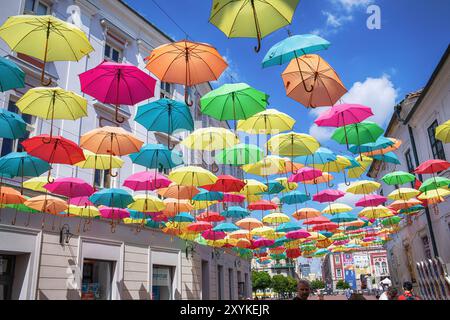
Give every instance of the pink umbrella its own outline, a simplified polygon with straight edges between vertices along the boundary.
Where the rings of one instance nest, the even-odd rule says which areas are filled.
[[[201,221],[190,224],[187,228],[189,230],[195,232],[200,232],[212,229],[213,227],[214,226],[210,223],[205,221]]]
[[[384,203],[387,201],[387,198],[383,196],[377,195],[367,195],[355,203],[356,206],[363,207],[375,207]]]
[[[157,170],[150,170],[136,173],[130,176],[124,181],[123,185],[135,191],[142,191],[155,190],[161,188],[168,187],[172,182],[168,178],[163,175],[158,173]]]
[[[52,183],[48,183],[43,187],[51,192],[55,194],[64,196],[69,198],[80,197],[87,197],[93,194],[95,190],[92,186],[83,180],[78,178],[57,178]]]
[[[307,238],[312,235],[311,234],[305,230],[299,229],[300,230],[291,231],[287,233],[286,234],[286,238],[291,239],[302,239]]]
[[[253,242],[253,245],[255,248],[266,247],[272,246],[275,242],[275,240],[263,238],[259,238]]]
[[[278,207],[279,206],[275,203],[271,201],[267,200],[259,200],[261,201],[254,202],[249,204],[247,208],[247,209],[252,211],[257,210],[264,210],[262,211],[269,210],[276,210]]]
[[[370,242],[376,240],[376,237],[367,237],[361,240],[364,242]]]
[[[105,61],[98,66],[79,75],[81,84],[81,91],[95,98],[101,102],[113,104],[116,106],[116,111],[115,120],[120,123],[124,123],[124,119],[119,119],[119,105],[134,105],[150,98],[154,97],[154,93],[156,84],[156,80],[132,64],[109,62]]]
[[[239,203],[244,202],[246,198],[245,197],[245,196],[237,194],[224,193],[223,195],[223,199],[218,201],[220,202],[224,202]]]
[[[329,202],[333,202],[342,197],[345,196],[345,193],[339,190],[329,189],[321,191],[313,196],[313,201],[319,202],[322,203]]]
[[[207,240],[218,240],[223,239],[226,237],[226,233],[221,231],[219,231],[207,230],[202,233],[202,237]]]
[[[306,195],[310,195],[309,194],[307,190],[305,181],[312,180],[318,178],[322,176],[322,171],[314,168],[308,167],[304,167],[300,169],[299,169],[296,174],[291,175],[288,180],[288,182],[301,182],[303,181],[305,192]],[[318,184],[316,184],[317,191],[318,193]]]
[[[94,206],[94,204],[90,201],[88,196],[83,196],[79,197],[74,197],[69,199],[69,205],[84,207],[90,206]]]
[[[158,215],[157,215],[153,217],[152,216],[152,221],[159,222],[166,222],[168,221],[168,217],[166,215],[162,214]]]
[[[110,207],[109,207],[104,206],[99,208],[100,213],[103,218],[119,220],[119,219],[123,219],[129,217],[130,215],[129,211],[126,209]]]
[[[373,115],[371,108],[364,106],[356,104],[342,104],[340,105],[335,105],[327,112],[318,117],[314,122],[319,126],[326,127],[344,127],[344,131],[346,126],[352,124],[359,123],[363,121]],[[345,134],[348,149],[347,133],[345,133]]]
[[[340,240],[338,241],[334,241],[333,244],[339,246],[347,244],[349,241],[350,240]]]

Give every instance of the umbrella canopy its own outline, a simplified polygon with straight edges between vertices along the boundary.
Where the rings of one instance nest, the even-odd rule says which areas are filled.
[[[377,219],[381,218],[392,217],[393,215],[390,209],[383,206],[379,206],[375,207],[367,207],[361,210],[358,216],[363,217],[370,219]]]
[[[190,134],[180,143],[190,149],[207,151],[218,150],[228,148],[233,146],[239,143],[238,137],[231,131],[227,129],[219,127],[209,127],[205,128],[201,128],[196,130]]]
[[[111,188],[109,189],[103,189],[95,193],[89,197],[89,200],[97,206],[101,205],[109,207],[125,208],[134,201],[133,198],[129,193],[122,189]]]
[[[358,146],[368,143],[375,142],[385,131],[377,124],[373,122],[367,121],[362,122],[353,124],[338,128],[335,130],[331,138],[340,144],[346,144],[346,143]]]
[[[392,172],[387,174],[382,177],[383,182],[384,182],[389,185],[401,185],[406,183],[415,181],[416,178],[415,175],[406,172],[400,171],[395,171],[397,172]]]
[[[183,186],[173,183],[167,187],[158,189],[157,193],[161,196],[166,198],[185,199],[192,199],[193,197],[201,191],[196,188],[197,187],[189,186]]]
[[[335,178],[330,174],[326,172],[322,172],[322,175],[316,178],[310,180],[306,180],[302,182],[305,184],[313,184],[317,185],[323,183],[328,183]]]
[[[329,205],[324,209],[323,208],[322,213],[331,214],[335,215],[333,214],[348,212],[353,210],[353,208],[346,204],[338,203],[333,203]]]
[[[426,180],[425,180],[419,188],[419,191],[424,192],[434,190],[440,188],[448,188],[450,185],[450,179],[445,177],[434,177]]]
[[[381,223],[385,226],[390,226],[399,224],[402,219],[403,218],[401,218],[397,216],[393,216],[393,217],[386,218],[381,221]]]
[[[159,212],[163,210],[166,206],[165,202],[157,197],[149,195],[141,194],[140,194],[133,197],[133,202],[128,205],[128,208],[134,210],[145,213],[148,212]]]
[[[318,217],[322,215],[322,214],[319,210],[312,208],[303,208],[296,211],[292,214],[293,217],[298,220],[303,220]]]
[[[358,178],[363,175],[373,162],[373,159],[369,157],[361,155],[362,156],[359,156],[354,159],[360,165],[356,167],[349,168],[348,173],[348,177],[351,178]]]
[[[124,181],[123,185],[129,188],[134,191],[156,190],[156,189],[168,187],[172,182],[165,176],[161,174],[156,170],[146,171],[138,172],[130,176]]]
[[[357,217],[354,215],[347,213],[339,213],[330,218],[330,221],[337,223],[349,222],[357,220]]]
[[[5,23],[0,28],[0,36],[9,46],[13,51],[31,56],[41,60],[44,63],[42,68],[41,81],[42,85],[50,85],[51,82],[44,82],[45,64],[50,61],[77,61],[94,50],[85,33],[73,24],[61,20],[51,15],[18,15],[9,17]]]
[[[326,50],[331,44],[324,39],[316,35],[310,34],[305,34],[301,35],[296,35],[290,36],[274,45],[266,54],[262,63],[263,68],[264,68],[276,65],[281,65],[289,62],[294,59],[296,59],[300,56],[322,50]]]
[[[228,209],[220,213],[223,217],[230,218],[244,218],[250,215],[251,213],[247,210],[241,207],[235,206],[231,206],[233,207],[228,207]]]
[[[282,27],[291,23],[294,12],[300,0],[274,1],[268,3],[262,0],[238,2],[227,0],[214,0],[212,5],[209,22],[217,27],[229,38],[257,38],[259,46],[255,47],[255,51],[259,52],[261,45],[261,39]]]
[[[2,75],[0,78],[0,91],[3,92],[10,90],[10,89],[23,88],[25,87],[25,74],[22,69],[19,68],[16,63],[15,63],[9,59],[0,56],[0,74]]]
[[[303,239],[307,238],[311,236],[311,234],[305,230],[301,229],[293,231],[291,231],[286,233],[286,238],[292,240]]]
[[[217,80],[228,65],[215,48],[208,44],[194,42],[186,40],[164,44],[152,50],[151,55],[145,58],[146,64],[146,68],[160,80],[164,82],[180,84],[185,85],[185,100],[186,104],[191,105],[188,101],[188,94],[187,87],[192,86],[209,81]]]
[[[292,133],[280,134],[273,137],[267,142],[269,150],[274,154],[285,156],[291,156],[289,157],[311,155],[319,149],[320,145],[318,141],[313,137],[307,134],[302,134],[291,132]]]
[[[197,221],[216,222],[224,221],[226,219],[217,212],[206,211],[201,214],[197,216]]]
[[[146,144],[137,152],[129,155],[133,163],[138,164],[150,169],[171,169],[183,164],[183,160],[181,154],[170,150],[165,145],[161,144]]]
[[[93,206],[78,206],[70,204],[69,205],[67,211],[68,213],[69,211],[71,215],[73,215],[85,218],[92,218],[97,217],[101,215],[99,210],[97,207]]]
[[[22,204],[26,201],[25,197],[21,195],[21,193],[14,189],[9,187],[1,186],[0,189],[0,204]]]
[[[128,218],[130,215],[129,211],[125,209],[118,208],[112,207],[108,207],[104,206],[99,209],[100,215],[104,218],[118,220]]]
[[[223,198],[223,192],[209,191],[203,189],[199,189],[200,191],[199,193],[195,195],[192,199],[194,201],[205,201],[210,202],[220,200],[224,199]]]
[[[373,181],[366,180],[363,180],[352,183],[347,189],[346,192],[352,193],[355,194],[369,194],[374,192],[380,188],[381,184],[377,182]]]
[[[387,153],[382,155],[375,155],[374,154],[373,159],[378,160],[383,162],[392,163],[397,165],[401,164],[401,163],[398,158],[398,156],[394,153],[392,152]]]
[[[187,230],[194,232],[201,232],[212,229],[212,227],[213,227],[211,223],[204,221],[198,221],[187,226]]]
[[[342,156],[336,156],[336,159],[332,161],[329,161],[324,164],[316,164],[313,166],[317,169],[324,171],[330,172],[334,172],[338,173],[351,166],[352,165],[351,161],[347,158]]]
[[[305,167],[297,171],[297,173],[289,177],[289,182],[299,182],[316,179],[322,176],[322,171],[313,168]]]
[[[311,196],[298,191],[294,191],[284,195],[280,198],[280,202],[284,204],[292,205],[294,204],[303,203],[307,201],[311,200]]]
[[[239,120],[238,123],[237,129],[244,132],[252,134],[271,134],[291,130],[295,124],[295,120],[290,116],[275,109],[266,109],[266,110],[256,114],[246,120]]]
[[[24,203],[27,207],[38,211],[55,215],[65,211],[68,207],[66,202],[58,198],[52,196],[46,195],[42,195],[27,199]]]
[[[329,202],[333,202],[342,197],[346,195],[343,191],[331,189],[321,191],[313,196],[313,201],[319,202],[322,203]]]
[[[450,141],[450,120],[447,120],[446,122],[436,127],[435,134],[435,138],[445,143],[449,143]]]
[[[239,203],[244,202],[246,198],[245,196],[237,194],[225,193],[223,195],[223,199],[218,201],[220,202],[224,202]]]
[[[12,152],[0,158],[0,173],[8,175],[12,177],[21,177],[26,176],[30,177],[35,177],[39,176],[51,168],[49,164],[39,158],[30,155],[25,152]]]
[[[316,216],[318,217],[308,218],[304,221],[303,222],[304,225],[315,225],[319,224],[330,223],[331,221],[327,218],[323,216]]]
[[[387,201],[387,198],[383,196],[379,195],[366,195],[354,204],[356,205],[354,206],[365,207],[375,207],[384,203]]]
[[[414,170],[414,173],[421,174],[433,174],[447,169],[450,167],[450,163],[444,160],[435,159],[431,159],[424,162],[420,165]]]
[[[387,196],[389,199],[396,200],[408,200],[415,197],[421,193],[421,192],[415,189],[411,188],[400,188],[393,191]]]
[[[126,63],[120,63],[105,61],[98,66],[79,75],[81,86],[81,91],[93,97],[103,103],[112,104],[116,106],[116,111],[115,120],[120,123],[124,122],[124,118],[119,119],[119,105],[135,105],[154,96],[156,80],[132,64]]]
[[[179,222],[191,222],[195,221],[195,219],[192,215],[188,213],[183,212],[178,214],[172,218],[171,219],[172,221]]]
[[[245,172],[261,176],[266,176],[278,174],[281,169],[282,171],[285,167],[285,159],[274,155],[270,155],[255,163],[242,166],[242,168]]]
[[[215,158],[218,164],[225,164],[237,166],[248,164],[255,163],[259,161],[264,157],[263,150],[258,147],[254,145],[244,144],[236,144],[236,145],[226,148],[218,153]]]
[[[365,153],[369,153],[378,150],[382,150],[391,146],[394,145],[394,141],[390,139],[383,136],[381,136],[374,142],[363,144],[359,146],[352,146],[348,149],[353,153],[360,153],[358,152]]]
[[[414,198],[410,198],[412,199],[404,200],[397,200],[390,204],[389,207],[390,209],[398,211],[404,209],[408,209],[415,206],[422,206],[422,202]]]
[[[297,157],[296,156],[295,161],[299,162],[305,165],[309,165],[324,164],[337,160],[335,153],[328,149],[323,147],[319,147],[315,152],[310,155],[303,156]]]
[[[446,197],[450,195],[450,190],[441,188],[437,188],[439,189],[429,190],[424,192],[417,197],[418,199],[422,200],[426,200],[436,198],[441,198]]]
[[[247,208],[247,209],[252,211],[257,210],[264,210],[262,211],[271,210],[276,210],[278,207],[279,206],[275,203],[271,201],[265,200],[259,200],[261,201],[254,202],[249,204]]]
[[[226,237],[226,233],[221,231],[205,230],[207,231],[202,232],[202,237],[207,240],[220,240],[225,238]]]
[[[112,168],[121,168],[125,162],[117,156],[113,156],[111,160],[109,155],[96,154],[88,150],[82,150],[86,160],[76,163],[75,166],[85,169],[93,169],[106,170]]]
[[[217,177],[209,171],[201,167],[193,166],[188,166],[186,167],[182,167],[171,171],[169,175],[169,180],[173,181],[179,185],[190,186],[201,186],[214,184],[217,180]]]
[[[265,184],[269,187],[268,188],[267,191],[260,194],[277,194],[285,189],[285,188],[280,182],[272,180]]]
[[[259,238],[253,242],[253,246],[256,248],[266,247],[270,247],[270,246],[274,245],[275,241],[271,239]]]
[[[315,224],[311,229],[314,231],[331,231],[333,232],[338,229],[339,225],[336,223],[331,222],[327,223]]]
[[[290,221],[290,218],[286,215],[282,213],[278,213],[274,212],[276,213],[272,213],[266,216],[262,219],[262,222],[268,224],[278,224],[288,222]]]
[[[203,186],[203,188],[209,191],[224,192],[239,192],[245,185],[245,183],[241,180],[229,175],[222,175],[217,177],[217,181],[213,184],[211,185],[207,185]]]
[[[45,192],[49,191],[43,187],[47,184],[48,184],[48,182],[47,177],[35,177],[23,182],[23,186],[24,188],[36,191],[43,192]]]
[[[27,124],[22,118],[22,117],[15,113],[9,111],[3,108],[0,111],[0,137],[3,138],[14,139],[18,139],[26,137],[27,133]],[[1,83],[1,76],[0,78],[0,85]]]
[[[299,102],[305,106],[314,108],[317,107],[334,105],[347,91],[347,90],[339,77],[332,67],[324,60],[319,56],[315,54],[309,54],[292,60],[282,74],[282,76],[287,95],[294,100]]]
[[[359,123],[374,115],[371,108],[362,105],[356,104],[340,104],[334,106],[327,111],[322,114],[314,121],[318,126],[327,127],[343,127],[347,125]]]
[[[214,90],[209,92],[201,98],[201,112],[220,121],[227,120],[245,120],[257,113],[265,110],[268,103],[268,95],[251,87],[247,84],[243,83],[226,84]]]
[[[243,229],[250,230],[255,229],[253,228],[263,227],[263,223],[260,221],[254,218],[245,218],[236,222],[236,225],[241,228]]]
[[[94,188],[89,184],[83,180],[78,178],[58,178],[52,182],[45,185],[44,186],[45,189],[55,194],[64,196],[69,198],[80,197],[84,197],[92,195],[94,192]]]
[[[245,185],[242,189],[241,188],[240,194],[246,195],[246,196],[259,194],[267,191],[268,187],[268,186],[261,182],[253,179],[244,179]]]
[[[287,190],[295,190],[298,186],[298,184],[294,182],[290,182],[289,183],[288,178],[283,177],[281,178],[275,178],[275,181],[277,181]]]
[[[170,198],[162,200],[165,206],[163,213],[167,215],[171,215],[176,214],[180,212],[189,212],[193,210],[193,207],[188,200],[172,199]]]
[[[298,223],[294,222],[286,222],[276,227],[278,228],[274,229],[278,232],[288,232],[295,231],[301,229],[300,225]]]
[[[212,229],[214,231],[231,232],[239,230],[239,227],[238,227],[232,223],[222,223],[220,224],[219,224]]]

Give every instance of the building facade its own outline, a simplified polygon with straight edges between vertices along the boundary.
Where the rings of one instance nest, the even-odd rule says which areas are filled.
[[[197,245],[193,247],[156,229],[144,229],[139,232],[129,225],[119,225],[115,233],[110,232],[108,221],[93,220],[88,229],[80,231],[78,219],[62,217],[48,217],[43,225],[41,214],[31,215],[9,209],[1,209],[0,234],[0,288],[0,299],[229,299],[251,297],[250,261],[237,257],[232,251]],[[78,62],[49,62],[46,67],[46,77],[52,79],[52,85],[81,94],[78,75],[96,66],[105,60],[131,63],[145,70],[144,58],[155,48],[173,40],[122,1],[96,0],[25,0],[11,1],[1,0],[0,24],[10,16],[25,14],[50,14],[76,25],[85,32],[95,51]],[[121,115],[126,121],[121,124],[115,122],[114,108],[87,96],[88,102],[88,116],[74,121],[54,120],[53,135],[60,135],[79,144],[81,135],[95,128],[105,126],[121,126],[146,143],[168,143],[167,134],[148,132],[133,119],[138,106],[121,106]],[[132,163],[130,157],[121,157],[125,162],[115,178],[104,171],[97,171],[62,165],[54,165],[52,171],[54,177],[76,177],[95,184],[97,188],[121,187],[127,177],[146,168]],[[14,112],[18,112],[15,102],[29,89],[40,86],[40,74],[41,62],[28,56],[12,52],[4,42],[0,41],[0,53],[15,62],[26,72],[26,88],[0,93],[0,106]],[[192,114],[196,128],[211,126],[228,128],[228,124],[202,115],[199,106],[199,98],[211,90],[211,84],[205,83],[190,89],[190,98],[194,103]],[[187,132],[173,133],[171,140],[177,150],[182,151],[185,164],[201,165],[208,169],[212,168],[212,155],[203,156],[198,152],[182,148],[178,143],[186,136]],[[151,102],[163,97],[184,101],[184,86],[158,82],[154,98],[145,102]],[[50,132],[50,121],[26,115],[21,115],[28,124],[29,137]],[[23,150],[19,140],[0,139],[1,155]],[[242,170],[220,165],[217,174],[229,174],[242,178]],[[18,187],[21,183],[19,179],[3,179],[2,184]],[[38,195],[27,190],[25,195],[32,196]]]
[[[389,271],[388,267],[387,254],[385,250],[381,248],[379,249],[362,250],[349,253],[343,252],[335,253],[331,253],[324,257],[322,268],[322,277],[327,289],[336,290],[336,283],[341,280],[347,282],[353,290],[362,290],[366,289],[370,290],[378,287],[379,282],[389,276]]]
[[[417,292],[425,298],[434,299],[450,299],[450,279],[448,271],[450,267],[450,251],[448,247],[450,240],[450,203],[446,201],[436,205],[432,205],[412,216],[408,216],[401,222],[399,231],[392,235],[392,240],[387,243],[389,265],[394,286],[400,289],[404,281],[411,281],[415,287]],[[398,171],[412,172],[422,162],[432,159],[450,160],[450,146],[435,139],[435,128],[450,118],[450,47],[448,47],[437,67],[424,89],[407,95],[404,100],[395,107],[396,111],[393,116],[385,133],[387,137],[394,137],[401,140],[402,144],[396,152],[401,162],[400,166],[374,161],[367,175],[381,182],[381,178],[389,172]],[[381,194],[387,195],[394,190],[395,186],[389,186],[382,183]],[[450,177],[450,171],[437,172],[437,176]],[[432,175],[425,175],[416,177],[423,180],[433,177]],[[404,186],[414,188],[414,184]]]

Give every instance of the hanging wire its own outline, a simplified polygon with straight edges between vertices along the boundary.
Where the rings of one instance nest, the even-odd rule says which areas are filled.
[[[165,14],[169,19],[170,20],[185,34],[186,38],[187,39],[191,38],[190,37],[188,33],[170,16],[156,1],[157,0],[151,0],[155,6],[159,8],[159,10]]]

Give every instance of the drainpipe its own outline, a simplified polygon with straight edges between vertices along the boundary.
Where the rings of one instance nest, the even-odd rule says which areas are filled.
[[[401,110],[401,106],[400,104],[395,107],[395,112],[400,123],[408,127],[408,131],[411,142],[414,157],[417,168],[420,165],[414,136],[412,128],[405,120],[401,118],[400,114]],[[425,207],[425,215],[427,220],[427,224],[432,244],[433,252],[435,258],[439,257],[439,255],[432,224],[431,215],[428,207]],[[418,174],[418,177],[421,182],[423,182],[423,178],[421,174]]]

